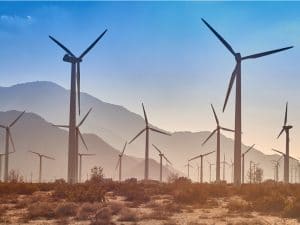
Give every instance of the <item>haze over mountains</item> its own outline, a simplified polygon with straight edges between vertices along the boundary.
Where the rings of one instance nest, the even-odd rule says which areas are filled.
[[[20,125],[16,126],[13,131],[16,143],[18,149],[33,148],[37,151],[41,151],[49,155],[53,152],[53,156],[58,155],[61,157],[57,161],[58,165],[62,165],[66,168],[67,150],[67,131],[53,127],[48,123],[61,124],[68,124],[69,98],[69,91],[54,83],[50,82],[33,82],[0,88],[0,110],[5,111],[15,109],[21,111],[34,112],[42,117],[32,114],[27,114],[22,120],[24,124],[20,121]],[[97,151],[97,158],[85,158],[83,162],[89,162],[96,165],[102,163],[106,173],[110,170],[114,167],[118,152],[116,149],[121,149],[125,141],[133,138],[145,125],[143,118],[139,115],[129,111],[124,107],[104,102],[88,94],[81,93],[82,117],[87,112],[90,107],[94,108],[82,128],[82,132],[93,133],[97,135],[89,134],[85,136],[91,152]],[[215,150],[215,136],[204,146],[200,145],[209,134],[209,132],[203,132],[174,132],[171,137],[158,134],[150,133],[150,142],[161,148],[174,165],[175,168],[186,173],[185,165],[188,159],[199,154]],[[128,146],[126,153],[135,157],[126,157],[124,164],[133,165],[125,172],[130,176],[140,176],[134,172],[143,173],[143,160],[138,158],[144,157],[144,144],[145,136],[143,135],[132,144]],[[257,162],[264,170],[264,179],[273,178],[273,167],[270,160],[279,158],[275,155],[266,155],[255,149],[246,154],[246,172],[248,169],[250,160]],[[221,142],[222,160],[224,152],[229,163],[233,157],[233,140],[222,135]],[[32,159],[33,156],[27,154],[20,158],[13,156],[11,162],[16,158],[16,165],[20,165],[21,159],[28,158]],[[8,112],[6,113],[0,113],[0,121],[6,121],[10,114],[15,115],[16,112]],[[157,179],[158,175],[158,164],[152,161],[153,167],[157,169],[150,169],[150,175],[157,173],[154,177]],[[50,175],[65,173],[66,169],[63,172],[60,166],[55,166]],[[152,147],[150,150],[150,156],[157,160],[159,159],[156,151]],[[204,173],[205,175],[204,180],[208,181],[208,165],[205,161]],[[30,132],[25,127],[30,125],[29,120],[33,122],[34,131]],[[190,176],[196,180],[197,171],[193,169]],[[213,154],[206,159],[214,163],[215,155]],[[230,171],[227,167],[227,179],[230,180]],[[243,145],[242,150],[245,151],[248,147]],[[45,167],[51,163],[45,160]],[[280,179],[282,176],[282,167],[280,167]],[[151,115],[147,115],[150,122],[151,122]],[[25,144],[31,142],[30,146]],[[213,169],[213,180],[215,173]],[[108,173],[109,177],[114,175]],[[30,162],[27,166],[31,167]],[[195,168],[196,162],[193,163]],[[37,163],[37,160],[32,162]]]
[[[12,129],[12,134],[16,148],[16,152],[10,155],[9,168],[17,170],[29,180],[31,172],[33,173],[33,179],[36,180],[38,175],[38,170],[39,160],[37,156],[27,151],[34,151],[54,157],[55,161],[43,159],[43,180],[49,181],[58,178],[66,178],[67,170],[67,153],[68,135],[67,131],[53,126],[38,115],[31,113],[25,113],[23,117],[18,121]],[[83,158],[83,168],[82,172],[84,181],[87,175],[93,166],[102,166],[106,177],[117,179],[119,174],[115,168],[117,162],[119,151],[115,149],[105,142],[95,134],[83,134],[85,140],[90,150],[87,152],[81,142],[79,144],[79,149],[81,153],[94,153],[97,155]],[[139,179],[143,179],[143,159],[130,156],[125,153],[123,160],[123,178],[137,177]],[[5,112],[0,112],[0,124],[7,124],[21,113],[17,111],[9,111]],[[151,171],[150,175],[151,179],[158,179],[159,175],[159,164],[152,160],[150,164]],[[4,152],[5,134],[3,129],[0,133],[1,148],[1,152]],[[163,172],[166,179],[172,169],[164,168]],[[11,151],[13,150],[11,146]]]

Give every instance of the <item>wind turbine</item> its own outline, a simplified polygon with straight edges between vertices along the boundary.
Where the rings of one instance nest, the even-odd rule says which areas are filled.
[[[200,166],[197,162],[197,181],[200,182]]]
[[[144,180],[148,180],[149,176],[149,132],[152,131],[166,135],[172,136],[170,134],[159,130],[151,127],[149,123],[148,124],[148,120],[143,103],[142,104],[143,111],[144,115],[145,123],[145,128],[138,133],[129,143],[130,144],[139,136],[144,132],[146,132],[146,136],[145,153],[145,165],[144,176]]]
[[[167,162],[167,164],[168,162],[171,166],[172,164],[168,159],[162,152],[160,149],[153,144],[151,145],[158,151],[160,158],[160,182],[162,182],[162,159],[164,158]]]
[[[51,36],[48,37],[66,52],[62,60],[71,64],[71,77],[70,100],[69,123],[69,132],[68,155],[68,183],[77,183],[78,175],[77,177],[78,171],[78,160],[77,156],[78,154],[78,150],[76,147],[76,84],[77,88],[78,110],[80,116],[80,63],[83,59],[86,54],[92,49],[103,36],[107,32],[107,28],[79,57],[77,57],[67,48],[57,40]]]
[[[209,175],[209,180],[211,184],[211,174],[212,166],[216,164],[214,164],[208,161],[207,163],[209,164],[209,172],[210,170]]]
[[[208,24],[203,18],[202,20],[206,25],[229,51],[234,57],[236,62],[236,65],[232,73],[224,104],[223,109],[224,113],[227,103],[234,81],[236,80],[235,113],[235,136],[234,141],[235,139],[234,148],[234,165],[235,163],[234,172],[234,184],[239,186],[241,183],[241,135],[242,131],[241,114],[241,64],[243,60],[259,58],[265,56],[286,50],[292,48],[293,46],[278,49],[264,52],[246,56],[242,57],[240,53],[235,52],[231,46],[225,40],[220,34],[215,31],[213,27]]]
[[[43,182],[42,181],[42,159],[43,157],[47,159],[55,160],[54,158],[46,155],[44,155],[40,153],[32,151],[28,151],[38,156],[39,158],[39,183]]]
[[[212,151],[204,154],[201,154],[190,159],[188,160],[191,161],[192,161],[196,159],[200,158],[200,168],[201,166],[200,173],[200,183],[203,183],[203,159],[204,157],[209,155],[215,152],[216,151]]]
[[[231,182],[233,183],[234,167],[234,163],[231,158],[231,165],[230,163],[231,173]]]
[[[273,148],[272,150],[280,154],[284,157],[284,182],[287,183],[289,182],[289,168],[288,166],[288,171],[286,171],[286,159],[287,155],[284,153],[278,150]],[[290,159],[295,159],[296,161],[296,159],[290,156],[288,156],[288,160],[287,161],[289,165],[289,159],[292,158]],[[286,178],[286,174],[288,174],[287,180]]]
[[[244,175],[245,167],[245,163],[244,159],[246,154],[252,149],[254,148],[255,144],[254,144],[248,148],[243,154],[242,152],[242,183],[244,183]]]
[[[116,167],[116,169],[119,168],[119,182],[123,181],[122,180],[122,158],[124,154],[124,150],[125,151],[127,145],[127,141],[126,141],[123,148],[122,152],[118,155],[119,157]]]
[[[79,183],[81,183],[82,173],[82,157],[85,156],[93,156],[97,154],[80,153],[78,153],[79,159]]]
[[[81,140],[87,151],[88,149],[87,145],[86,143],[79,128],[84,122],[90,113],[92,109],[91,107],[88,112],[86,114],[82,119],[79,124],[75,126],[75,144],[74,148],[76,149],[72,150],[73,151],[75,150],[77,156],[76,159],[76,166],[74,167],[78,169],[78,157],[79,151],[78,152],[79,143],[78,145],[79,138],[79,136]],[[69,125],[52,125],[54,126],[64,128],[69,128],[69,139],[70,137],[70,130],[71,126]],[[71,178],[68,180],[71,184],[74,180],[75,183],[74,179],[68,176],[68,178]],[[69,160],[68,167],[69,170],[71,165],[72,166],[73,166],[71,161]],[[76,183],[78,180],[78,171],[76,173]],[[70,160],[70,150],[69,152],[69,158]],[[70,175],[71,177],[71,172]],[[70,139],[69,140],[70,142]]]
[[[273,164],[274,162],[274,166],[275,172],[274,179],[277,183],[279,180],[279,175],[278,177],[279,171],[280,161],[283,157],[283,155],[277,160],[272,160]]]
[[[211,134],[208,137],[202,144],[203,145],[213,136],[216,131],[217,133],[217,143],[216,160],[216,182],[219,183],[220,181],[220,142],[221,130],[230,131],[230,132],[234,132],[235,131],[221,126],[220,125],[219,120],[217,116],[214,108],[212,104],[211,103],[211,107],[216,121],[217,126],[215,130],[213,130]]]
[[[188,174],[188,178],[190,178],[189,174],[190,168],[194,168],[193,167],[190,163],[188,159],[188,163],[184,166],[187,167]]]
[[[288,103],[286,103],[285,115],[284,119],[284,123],[282,129],[279,134],[277,138],[278,139],[285,130],[286,136],[286,152],[284,156],[284,182],[287,183],[289,182],[289,130],[294,126],[288,125],[287,124],[287,119],[288,107]]]
[[[5,153],[1,153],[0,156],[0,182],[2,179],[2,159],[5,155]],[[9,152],[9,154],[16,152],[14,150],[13,152]]]
[[[25,112],[24,110],[14,121],[7,126],[3,125],[0,124],[0,127],[4,129],[5,129],[6,134],[5,147],[5,157],[4,174],[4,181],[7,182],[8,182],[8,178],[9,156],[9,143],[11,142],[13,148],[13,152],[15,152],[15,147],[11,133],[11,130],[10,130],[18,120],[22,117]]]
[[[222,162],[220,163],[223,164],[223,181],[227,180],[226,179],[225,174],[226,176],[226,172],[225,168],[226,170],[226,165],[230,165],[225,159],[225,155],[224,153],[224,158]]]

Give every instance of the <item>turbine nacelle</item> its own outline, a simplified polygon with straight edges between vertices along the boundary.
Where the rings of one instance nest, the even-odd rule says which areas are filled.
[[[234,54],[236,62],[238,62],[242,61],[242,57],[240,53],[235,53],[235,56]]]
[[[291,125],[286,125],[282,127],[284,128],[282,129],[288,130],[293,128],[293,126]]]
[[[78,58],[68,54],[65,54],[63,58],[63,61],[71,63],[78,63],[82,62],[82,59],[80,58]]]

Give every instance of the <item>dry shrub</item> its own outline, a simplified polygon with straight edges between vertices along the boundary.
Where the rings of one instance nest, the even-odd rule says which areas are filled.
[[[76,219],[81,220],[86,220],[88,219],[101,208],[102,205],[97,203],[85,203],[81,205],[77,212]]]
[[[59,204],[58,204],[56,208],[55,209],[55,213],[56,217],[66,217],[75,216],[77,212],[77,207],[78,207],[75,203],[71,202],[64,202]]]
[[[96,212],[95,219],[95,221],[93,221],[97,224],[101,224],[105,225],[110,223],[111,222],[112,214],[111,209],[108,207],[104,207],[100,209]]]
[[[117,220],[122,221],[137,221],[137,219],[136,212],[135,212],[132,210],[128,208],[122,208],[122,209],[119,214],[120,214],[119,219]]]
[[[284,209],[283,214],[284,217],[295,218],[300,219],[300,199],[294,199],[292,200],[287,202],[287,203]]]
[[[7,211],[8,209],[8,207],[6,206],[0,206],[0,216],[4,215]]]
[[[0,183],[0,195],[18,194],[29,195],[31,195],[33,192],[38,191],[38,188],[36,184],[22,183]]]
[[[172,214],[166,211],[162,211],[160,210],[154,209],[154,211],[153,211],[149,214],[143,217],[143,219],[147,219],[162,220],[166,220],[172,216]]]
[[[204,204],[207,200],[207,194],[206,190],[202,189],[201,186],[193,185],[192,184],[187,186],[182,186],[182,188],[174,192],[174,198],[175,202],[183,204]]]
[[[125,207],[123,203],[117,202],[110,202],[107,204],[109,208],[110,208],[113,215],[116,215]]]
[[[45,218],[50,219],[50,218],[54,218],[54,210],[56,206],[55,204],[46,202],[38,202],[31,204],[28,208],[28,215],[27,215],[29,219]]]
[[[60,184],[55,187],[54,196],[57,198],[61,198],[69,200],[67,201],[78,202],[105,202],[105,195],[106,191],[103,186],[94,184],[93,183],[79,184],[72,185],[63,183],[64,184]]]
[[[250,210],[251,210],[251,208],[248,202],[242,199],[238,198],[234,198],[230,199],[227,205],[227,209],[228,207],[229,211],[236,212],[246,212]]]

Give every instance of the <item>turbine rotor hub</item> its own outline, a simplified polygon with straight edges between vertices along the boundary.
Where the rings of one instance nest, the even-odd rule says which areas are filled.
[[[73,63],[78,63],[82,61],[82,59],[72,56],[68,54],[65,54],[63,58],[63,61]]]
[[[235,56],[235,60],[237,61],[241,61],[242,58],[240,53],[236,53]]]

